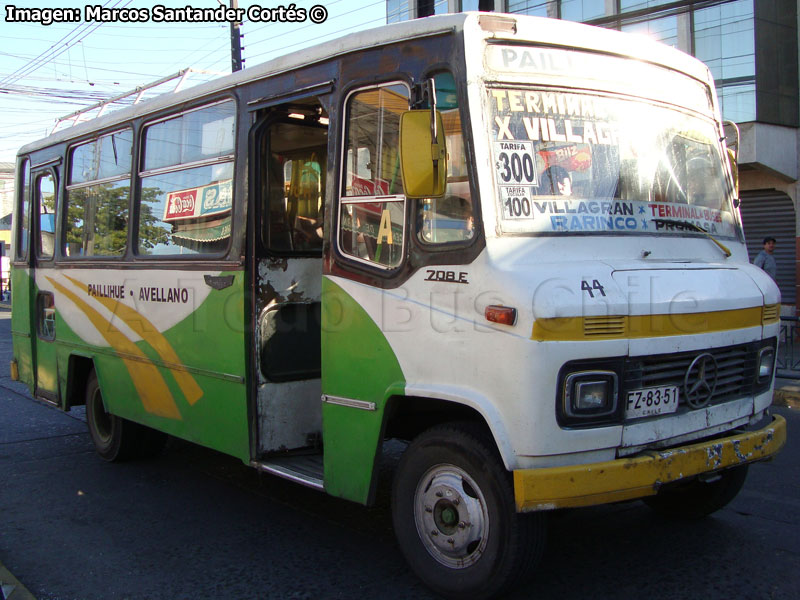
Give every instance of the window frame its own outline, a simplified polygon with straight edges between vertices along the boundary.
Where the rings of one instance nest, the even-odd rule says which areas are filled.
[[[328,156],[332,126],[319,123],[309,123],[302,120],[289,117],[287,113],[282,112],[273,114],[269,114],[254,125],[254,135],[266,140],[262,149],[259,139],[255,145],[255,152],[250,152],[254,167],[262,172],[252,174],[254,185],[259,185],[262,181],[267,183],[266,195],[262,197],[260,188],[256,188],[253,198],[259,203],[256,220],[257,239],[258,243],[265,253],[271,256],[286,258],[322,258],[325,240],[324,233],[318,249],[293,250],[279,249],[272,247],[271,236],[268,232],[270,224],[269,214],[270,202],[268,187],[271,175],[268,168],[263,168],[269,160],[269,156],[271,151],[272,127],[277,124],[285,124],[323,129],[326,131],[326,162],[320,164],[323,171],[327,170]],[[327,174],[323,172],[326,182],[323,192],[323,232],[324,230],[324,221],[330,201],[327,197]],[[261,181],[256,180],[261,177]]]
[[[481,204],[476,183],[477,171],[475,166],[474,151],[472,144],[472,134],[470,128],[469,100],[456,77],[452,66],[445,64],[436,64],[427,69],[423,76],[423,81],[443,73],[448,73],[453,77],[458,103],[458,112],[461,130],[461,140],[467,172],[466,181],[470,194],[470,202],[472,206],[473,234],[471,238],[446,242],[429,242],[422,239],[422,230],[418,225],[418,216],[424,199],[414,199],[410,208],[410,229],[412,233],[415,247],[427,254],[437,254],[455,252],[461,252],[475,244],[483,235],[483,222]],[[430,108],[427,103],[424,108]]]
[[[339,152],[340,165],[337,192],[335,242],[337,253],[341,258],[349,262],[368,267],[383,274],[392,274],[402,269],[407,261],[410,246],[408,237],[411,230],[410,221],[410,209],[413,204],[403,193],[365,196],[345,196],[347,170],[347,150],[350,120],[350,102],[353,96],[362,92],[384,88],[401,84],[407,90],[408,106],[410,110],[413,100],[413,87],[407,80],[396,78],[384,81],[356,86],[347,91],[343,101],[341,114],[343,114]],[[343,232],[342,214],[346,205],[373,204],[379,202],[402,202],[404,218],[402,232],[403,237],[400,262],[396,265],[387,265],[357,256],[345,251],[341,243],[341,236]]]
[[[131,239],[132,206],[131,201],[134,197],[133,193],[135,184],[134,177],[135,155],[137,132],[132,123],[128,123],[115,129],[97,134],[90,138],[75,142],[69,145],[66,150],[65,187],[64,199],[61,205],[61,229],[59,237],[59,249],[61,259],[68,261],[82,261],[101,260],[118,261],[123,260],[129,255]],[[125,246],[120,254],[67,255],[67,222],[70,192],[81,189],[109,183],[124,181],[126,178],[129,182],[129,198],[127,210],[127,224],[125,234],[126,241]],[[125,131],[130,131],[132,138],[131,160],[127,174],[93,180],[74,184],[70,183],[72,171],[74,164],[73,158],[75,150],[82,146],[96,143],[103,138],[120,133]]]
[[[31,181],[32,168],[30,157],[26,156],[19,161],[17,180],[19,186],[16,192],[13,228],[13,262],[18,263],[27,262],[30,256],[30,251],[32,234],[31,229],[32,220],[31,215],[32,204]],[[24,250],[22,253],[20,243],[22,237],[23,226],[28,233]],[[23,207],[27,202],[27,214],[24,214]]]
[[[182,117],[189,114],[224,104],[232,101],[234,108],[234,130],[233,151],[230,155],[235,155],[238,133],[238,102],[235,96],[231,95],[225,97],[212,100],[205,103],[164,115],[161,115],[151,120],[144,120],[139,128],[140,147],[139,148],[139,174],[173,169],[177,171],[179,166],[205,162],[212,159],[206,159],[189,163],[179,163],[147,170],[144,168],[146,164],[146,137],[148,128],[161,123]]]
[[[49,263],[56,260],[58,246],[57,241],[59,224],[58,214],[61,209],[60,188],[60,179],[56,166],[60,163],[60,159],[50,162],[31,170],[31,217],[32,223],[29,250],[36,263]],[[53,252],[49,255],[42,255],[42,235],[40,206],[41,208],[41,195],[39,185],[39,181],[48,175],[52,177],[54,190],[53,225]]]
[[[49,291],[39,291],[37,294],[35,315],[36,321],[36,332],[38,340],[46,342],[53,342],[56,338],[56,327],[54,293]]]
[[[134,151],[135,157],[132,173],[133,183],[131,194],[133,201],[130,211],[129,242],[129,255],[136,261],[199,261],[218,260],[226,258],[232,250],[236,226],[235,215],[237,211],[236,193],[239,164],[236,157],[239,140],[240,111],[238,98],[232,94],[207,100],[203,103],[155,117],[149,120],[143,120],[135,129]],[[142,191],[144,179],[151,176],[170,173],[175,173],[196,168],[216,165],[230,162],[232,175],[231,182],[231,207],[229,216],[231,225],[231,230],[225,249],[216,252],[183,254],[179,253],[161,254],[145,254],[140,251],[139,242]],[[230,102],[232,103],[234,121],[232,151],[228,154],[188,163],[182,163],[148,170],[144,169],[147,149],[147,131],[149,127],[195,112]]]

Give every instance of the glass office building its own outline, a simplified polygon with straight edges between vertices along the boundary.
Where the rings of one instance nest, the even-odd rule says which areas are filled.
[[[798,61],[798,0],[387,0],[387,23],[451,12],[478,10],[564,19],[646,35],[697,57],[708,65],[714,75],[723,118],[738,123],[741,133],[740,168],[741,210],[751,258],[761,249],[762,238],[769,235],[777,238],[776,256],[779,267],[778,278],[787,312],[798,302],[798,280],[797,202],[800,195],[798,158],[800,115]]]

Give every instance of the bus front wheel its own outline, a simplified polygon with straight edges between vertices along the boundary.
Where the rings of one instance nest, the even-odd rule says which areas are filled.
[[[491,439],[480,427],[470,423],[457,423],[434,427],[412,441],[398,464],[392,495],[392,514],[395,533],[404,556],[414,572],[432,589],[447,598],[493,598],[524,578],[532,569],[541,556],[545,538],[545,516],[541,513],[523,515],[516,513],[511,476],[504,467]]]
[[[96,373],[92,372],[87,383],[86,394],[86,416],[89,432],[97,452],[103,459],[110,462],[155,456],[162,451],[166,444],[168,437],[163,433],[143,426],[111,414],[106,411]]]

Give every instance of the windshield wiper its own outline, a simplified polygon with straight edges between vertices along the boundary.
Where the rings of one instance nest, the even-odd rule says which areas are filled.
[[[706,230],[696,224],[689,221],[670,219],[651,219],[656,225],[661,224],[673,226],[683,230],[688,230],[701,232],[720,248],[725,254],[726,258],[730,257],[732,253],[730,249],[719,241]]]

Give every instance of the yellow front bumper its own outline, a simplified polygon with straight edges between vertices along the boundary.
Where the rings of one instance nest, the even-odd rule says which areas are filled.
[[[786,442],[786,420],[776,415],[768,426],[756,431],[749,431],[726,437],[661,451],[650,451],[632,457],[597,463],[564,467],[520,470],[514,471],[514,485],[517,510],[522,512],[594,505],[632,499],[656,494],[660,485],[686,478],[764,459],[776,454]]]

